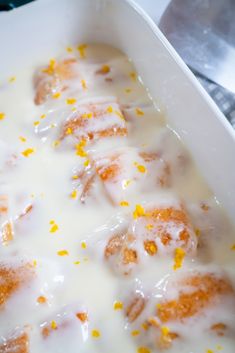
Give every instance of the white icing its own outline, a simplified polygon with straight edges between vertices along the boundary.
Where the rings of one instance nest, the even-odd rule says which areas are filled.
[[[66,82],[67,88],[57,100],[49,96],[44,104],[36,106],[34,102],[34,89],[33,82],[36,70],[46,66],[44,58],[28,67],[17,69],[15,82],[9,82],[6,77],[0,85],[0,111],[6,115],[0,123],[0,196],[6,195],[8,211],[0,215],[1,227],[9,220],[13,223],[14,237],[7,245],[0,244],[1,263],[11,261],[15,267],[22,260],[31,263],[36,260],[33,278],[13,294],[0,309],[0,344],[18,332],[27,331],[30,339],[30,353],[50,352],[115,353],[125,352],[134,353],[140,345],[154,341],[154,336],[131,337],[124,310],[113,310],[114,302],[120,300],[125,304],[131,293],[139,291],[148,297],[150,306],[167,291],[167,281],[177,274],[190,269],[207,271],[226,272],[230,281],[235,285],[235,253],[230,248],[235,242],[235,233],[222,208],[215,200],[209,189],[200,176],[185,148],[174,133],[166,126],[162,112],[152,104],[148,94],[138,79],[129,76],[135,71],[130,61],[121,53],[115,49],[101,45],[88,45],[85,59],[80,59],[78,51],[71,55],[79,59],[76,65],[77,77]],[[145,231],[140,219],[134,221],[132,215],[137,203],[145,206],[151,202],[155,205],[184,203],[190,219],[190,232],[193,249],[199,243],[197,253],[190,254],[183,262],[182,270],[173,271],[174,256],[170,250],[165,257],[165,248],[161,248],[162,256],[147,257],[140,242],[137,246],[141,255],[140,266],[127,276],[113,273],[104,257],[104,250],[110,235],[130,227],[140,239]],[[218,353],[217,344],[221,345],[225,353],[234,353],[234,334],[218,337],[205,329],[217,317],[223,318],[230,327],[235,327],[234,308],[232,300],[225,298],[223,305],[216,306],[195,324],[193,319],[187,325],[172,323],[182,334],[183,340],[176,340],[168,352],[194,353],[205,352],[208,348]],[[104,114],[101,120],[89,119],[89,130],[94,131],[111,126],[127,126],[128,136],[97,139],[84,147],[89,157],[82,158],[75,153],[74,136],[67,136],[57,148],[53,146],[54,141],[60,138],[63,123],[92,102],[106,109],[111,104],[115,110],[123,113],[127,121],[114,114]],[[113,152],[122,151],[119,160],[122,170],[114,182],[102,182],[98,175],[84,204],[78,199],[83,185],[71,177],[84,168],[84,161],[89,158],[94,169],[101,165],[107,165]],[[71,329],[60,327],[46,340],[41,336],[40,325],[55,319],[58,325],[63,318],[71,322]],[[160,185],[157,180],[164,170],[165,163],[170,164],[170,175],[167,185]],[[139,154],[141,150],[157,152],[158,160],[146,163]],[[85,328],[74,314],[80,310],[88,310],[89,320]],[[95,73],[104,65],[109,65],[111,70],[105,76]],[[139,173],[134,163],[146,166],[148,173]],[[21,154],[29,147],[35,151],[27,157]],[[48,298],[45,304],[39,304],[37,299],[40,295]],[[177,289],[172,286],[168,293],[172,297],[178,294]],[[66,98],[76,98],[77,102],[73,105],[67,105]],[[176,237],[180,230],[175,225],[169,226]],[[58,230],[51,232],[51,219],[58,225]],[[100,338],[91,337],[94,329],[100,330]],[[196,240],[193,228],[198,228],[202,235]],[[29,204],[33,206],[31,211],[20,218]],[[134,179],[133,183],[125,188],[125,179]],[[66,250],[69,254],[61,257],[56,252]],[[130,204],[124,207],[118,205],[123,199]],[[82,89],[81,79],[86,81],[87,89]],[[73,190],[79,191],[75,198],[70,197]],[[202,202],[209,206],[208,211],[201,208]],[[142,109],[144,115],[137,115],[136,108]],[[83,249],[81,243],[85,239],[88,248]],[[64,53],[55,53],[55,57],[64,57]],[[60,82],[51,93],[61,88]],[[26,141],[19,140],[20,136],[26,137]],[[0,206],[5,202],[1,197]],[[70,111],[74,105],[76,112]],[[45,113],[45,119],[40,118]]]

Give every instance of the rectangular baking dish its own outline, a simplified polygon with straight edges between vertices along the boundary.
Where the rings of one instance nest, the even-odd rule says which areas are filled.
[[[1,78],[11,75],[12,71],[38,62],[44,57],[50,57],[68,45],[75,45],[79,42],[101,42],[113,45],[127,54],[133,61],[136,68],[153,99],[165,112],[168,123],[182,139],[191,153],[202,174],[214,192],[217,198],[224,206],[233,221],[235,211],[235,133],[223,115],[150,18],[132,0],[39,0],[12,11],[0,14],[0,33],[1,53],[0,58],[1,70],[0,74]]]

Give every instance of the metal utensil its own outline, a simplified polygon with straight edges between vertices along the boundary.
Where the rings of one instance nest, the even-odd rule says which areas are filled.
[[[168,39],[178,52],[186,63],[194,70],[202,74],[211,80],[220,85],[235,93],[235,23],[234,19],[235,15],[235,1],[231,0],[172,0],[162,17],[159,26]]]

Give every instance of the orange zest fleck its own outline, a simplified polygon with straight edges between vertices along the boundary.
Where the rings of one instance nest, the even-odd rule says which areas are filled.
[[[59,146],[60,145],[60,141],[59,140],[55,140],[54,142],[53,140],[52,146],[55,147]]]
[[[144,206],[142,206],[138,204],[137,203],[135,210],[134,209],[133,215],[134,219],[138,219],[137,218],[145,216],[145,211],[143,207]]]
[[[140,347],[137,349],[137,353],[151,353],[151,351],[146,347]]]
[[[146,167],[143,165],[137,165],[137,168],[140,173],[145,173],[146,171]]]
[[[168,327],[166,326],[162,326],[161,328],[161,332],[163,336],[168,336],[170,331]]]
[[[123,184],[123,186],[125,189],[128,185],[129,187],[129,185],[131,182],[131,180],[130,179],[126,180],[125,180]]]
[[[85,167],[89,166],[90,162],[88,158],[86,161],[85,160],[83,164]]]
[[[130,78],[134,81],[136,81],[137,77],[137,76],[136,72],[130,72],[129,77],[130,75]]]
[[[93,338],[99,338],[101,334],[100,334],[99,330],[95,329],[93,330],[92,330],[91,334]]]
[[[34,126],[38,126],[40,123],[40,121],[36,121],[32,124],[34,124]]]
[[[33,148],[29,148],[25,150],[21,153],[24,157],[29,157],[31,154],[35,152]]]
[[[75,190],[73,190],[70,195],[71,198],[76,199],[77,195],[77,191]]]
[[[130,88],[126,88],[125,91],[126,93],[130,93],[132,90]]]
[[[124,116],[123,115],[120,111],[116,110],[114,112],[120,119],[125,120]]]
[[[60,256],[68,256],[69,254],[70,253],[66,250],[61,250],[56,253]]]
[[[107,109],[108,114],[109,113],[113,113],[113,107],[112,106],[108,106]]]
[[[5,114],[2,112],[0,112],[0,120],[6,119],[5,118]]]
[[[51,328],[54,330],[58,329],[57,328],[57,324],[53,319],[51,322]]]
[[[81,247],[84,249],[88,248],[87,247],[87,245],[85,241],[82,241],[81,243]]]
[[[74,104],[78,101],[74,98],[68,98],[66,101],[67,104],[70,105]]]
[[[148,224],[144,227],[148,230],[152,230],[154,228],[153,224]]]
[[[86,44],[82,44],[78,46],[77,49],[79,52],[81,60],[82,58],[83,60],[86,56],[86,52],[85,51],[87,47],[87,46]]]
[[[234,251],[235,251],[235,244],[233,244],[230,249]]]
[[[110,71],[110,66],[108,65],[103,65],[99,71],[100,73],[105,74],[109,73]]]
[[[86,145],[86,141],[84,140],[83,139],[80,143],[76,144],[75,149],[76,147],[76,155],[80,156],[81,157],[87,157],[87,153],[84,149],[84,148]]]
[[[148,330],[149,326],[148,323],[144,322],[144,324],[143,322],[141,326],[144,330]]]
[[[70,53],[73,52],[73,48],[69,46],[66,48],[66,51]]]
[[[87,89],[87,85],[85,80],[83,78],[81,81],[82,88],[85,90]]]
[[[66,135],[69,135],[73,133],[73,131],[69,126],[65,132]]]
[[[129,202],[127,201],[122,201],[118,204],[121,206],[125,207],[129,206]]]
[[[40,296],[37,298],[37,302],[40,304],[43,304],[47,302],[47,298],[44,296]]]
[[[50,59],[48,67],[42,70],[42,72],[46,73],[50,75],[52,75],[54,72],[56,64],[56,60],[52,58],[53,59]]]
[[[78,175],[74,175],[73,174],[72,179],[75,180],[79,179]]]
[[[82,118],[86,119],[87,118],[92,118],[93,116],[92,112],[88,112],[90,113],[86,113],[82,114]]]
[[[86,312],[78,312],[80,313],[76,313],[76,317],[83,323],[87,322],[88,320],[88,316]]]
[[[133,330],[131,333],[132,336],[134,337],[139,335],[140,333],[140,331],[138,330]]]
[[[22,142],[26,142],[26,138],[22,136],[19,136],[19,140]]]
[[[114,310],[122,310],[123,308],[123,303],[120,301],[115,301],[113,306]]]
[[[146,252],[151,256],[155,255],[157,253],[158,249],[158,248],[154,240],[148,240],[144,241],[144,247]]]
[[[59,228],[57,224],[55,223],[53,223],[50,229],[50,233],[56,233],[54,232],[58,231]]]
[[[140,108],[136,108],[135,111],[138,116],[143,116],[144,114],[144,113]]]
[[[16,77],[15,76],[11,76],[13,77],[10,77],[8,81],[11,83],[15,82],[16,81]]]
[[[46,114],[42,114],[40,117],[40,119],[45,119],[46,118]]]
[[[176,248],[175,251],[174,264],[173,269],[176,270],[182,267],[182,265],[185,255],[185,251],[181,248]]]
[[[61,94],[60,92],[57,92],[53,94],[52,97],[53,99],[57,99],[60,98]]]

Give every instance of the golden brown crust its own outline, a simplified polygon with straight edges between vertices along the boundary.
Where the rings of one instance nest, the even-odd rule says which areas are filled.
[[[158,249],[156,244],[155,241],[151,240],[147,240],[145,241],[144,242],[144,248],[147,253],[151,256],[154,256],[157,252]]]
[[[8,212],[8,199],[6,195],[0,195],[0,215],[5,214]]]
[[[38,74],[35,79],[35,91],[36,89],[34,101],[37,106],[45,102],[48,96],[54,92],[52,91],[56,88],[57,84],[61,84],[64,81],[69,80],[77,76],[74,70],[73,66],[76,62],[76,59],[70,58],[71,59],[66,59],[58,63],[54,62],[53,65],[51,63]],[[61,91],[65,90],[68,86],[62,84]]]
[[[44,339],[47,339],[45,338],[49,337],[51,329],[50,330],[49,326],[47,326],[43,328],[41,332]]]
[[[101,75],[106,75],[111,72],[109,65],[103,65],[101,68],[96,71],[96,74]]]
[[[137,251],[133,249],[125,247],[122,250],[122,261],[124,265],[128,265],[129,264],[134,263],[134,264],[138,262],[138,258]]]
[[[181,284],[189,286],[193,289],[189,292],[185,292],[181,291],[178,298],[175,300],[167,301],[160,304],[157,310],[157,314],[160,319],[163,323],[174,320],[181,321],[188,318],[200,313],[201,312],[212,303],[215,299],[225,295],[234,295],[233,289],[230,283],[225,279],[215,277],[213,274],[207,274],[203,275],[196,275],[188,278],[182,281]]]
[[[28,263],[17,267],[12,267],[3,263],[0,263],[0,307],[2,307],[11,296],[25,284],[29,282],[32,278],[34,273],[32,265]]]
[[[80,198],[81,202],[84,203],[86,199],[89,194],[93,184],[95,178],[95,174],[91,174],[91,176],[90,174],[88,178],[87,176],[83,183],[83,188]]]
[[[159,158],[159,154],[156,152],[148,152],[142,151],[144,152],[139,152],[139,156],[146,162],[151,162]]]
[[[97,172],[100,177],[103,181],[108,181],[112,180],[118,175],[120,171],[120,166],[116,163],[112,163],[105,167],[99,167],[97,168]]]
[[[139,316],[142,312],[145,306],[146,302],[143,296],[144,295],[139,294],[137,295],[136,295],[126,309],[125,313],[127,318],[130,323],[134,322]]]
[[[210,207],[205,203],[201,203],[201,209],[204,211],[208,211]]]
[[[5,343],[0,345],[0,353],[29,353],[29,338],[27,334],[25,333],[24,333],[19,336],[15,338],[11,338],[6,341]]]
[[[49,95],[52,93],[53,89],[56,85],[57,84],[57,80],[55,78],[53,79],[48,80],[50,81],[46,81],[38,79],[36,82],[36,91],[34,101],[36,105],[40,105],[44,103]]]
[[[164,166],[162,174],[157,180],[159,185],[162,187],[169,187],[170,185],[171,169],[170,164],[166,162],[164,162]]]
[[[81,139],[88,140],[92,141],[92,140],[100,138],[103,138],[117,136],[127,136],[127,128],[125,127],[120,127],[117,125],[115,125],[111,127],[106,129],[100,130],[95,131],[97,132],[87,132],[87,134],[81,135]],[[86,126],[85,125],[80,119],[69,120],[64,126],[60,138],[62,141],[67,135],[68,128],[69,129],[71,129],[72,133],[78,129]]]
[[[12,241],[14,237],[13,226],[12,222],[8,221],[4,223],[2,227],[2,243],[3,245],[7,245]]]
[[[227,329],[227,325],[223,323],[219,322],[211,326],[211,330],[215,332],[218,336],[224,336],[225,332]]]
[[[78,113],[70,119],[66,121],[62,128],[61,137],[60,135],[60,140],[63,140],[67,135],[68,128],[72,134],[77,130],[81,130],[86,128],[90,119],[98,119],[107,114],[107,111],[103,108],[101,104],[88,104],[84,106],[85,112],[81,113],[82,112]],[[116,136],[127,136],[127,130],[126,126],[120,128],[119,124],[115,124],[107,129],[101,129],[94,132],[90,131],[84,132],[83,136],[80,132],[80,139],[89,140],[93,140],[99,138],[111,137]],[[124,116],[121,112],[119,116]]]
[[[31,212],[33,209],[33,205],[31,204],[29,204],[23,211],[19,216],[19,218],[22,218],[26,215],[30,213],[31,213]]]
[[[172,241],[172,237],[167,227],[167,223],[175,223],[176,226],[179,225],[183,227],[182,231],[179,234],[179,238],[178,240],[182,242],[181,246],[186,249],[190,241],[190,232],[189,234],[190,228],[193,233],[193,229],[191,225],[187,215],[183,207],[179,209],[172,207],[168,207],[166,208],[156,208],[146,211],[145,219],[150,223],[157,224],[157,235],[161,241],[164,246],[168,246]]]
[[[111,256],[115,255],[120,252],[124,242],[124,234],[119,234],[112,236],[109,240],[106,246],[104,254],[105,258],[107,259]]]
[[[157,344],[158,348],[163,349],[167,349],[171,347],[172,343],[172,341],[179,337],[180,336],[176,333],[174,332],[170,332],[165,335],[161,335],[159,339],[158,340]]]
[[[87,322],[88,320],[88,314],[85,312],[80,312],[76,314],[77,318],[83,323]]]
[[[149,210],[146,214],[146,216],[163,222],[171,222],[169,221],[175,222],[179,222],[185,224],[183,225],[187,225],[188,223],[188,218],[186,214],[183,209],[178,209],[171,207],[167,207],[169,208],[155,208],[151,210]]]

